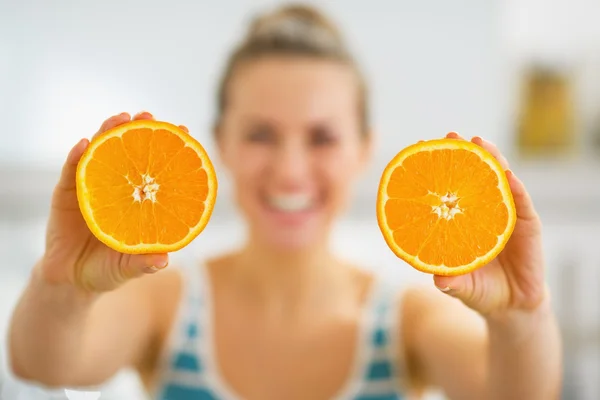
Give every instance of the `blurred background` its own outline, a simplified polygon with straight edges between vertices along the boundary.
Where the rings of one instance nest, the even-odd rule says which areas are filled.
[[[358,188],[352,209],[335,231],[333,246],[341,253],[403,285],[431,280],[399,261],[386,246],[376,224],[374,204],[377,184],[384,165],[402,148],[418,140],[439,137],[452,130],[467,136],[479,135],[497,143],[527,185],[544,222],[548,280],[564,336],[565,368],[563,399],[600,399],[600,140],[600,2],[596,0],[390,0],[317,2],[340,24],[366,72],[371,85],[373,120],[379,138],[375,160]],[[0,0],[0,270],[0,333],[4,339],[10,313],[43,246],[45,224],[51,191],[68,150],[82,136],[90,137],[106,117],[124,111],[149,110],[160,119],[186,125],[215,157],[210,131],[217,81],[226,56],[253,14],[280,2],[271,1],[223,0],[216,2],[169,1],[82,1]],[[206,231],[177,257],[207,256],[239,244],[244,233],[230,200],[226,176],[220,174],[220,194],[214,215]],[[95,399],[101,394],[42,390],[14,380],[6,369],[4,340],[0,346],[0,400]],[[100,399],[145,399],[134,374],[126,370],[103,388]],[[432,393],[430,399],[444,399],[440,393]]]

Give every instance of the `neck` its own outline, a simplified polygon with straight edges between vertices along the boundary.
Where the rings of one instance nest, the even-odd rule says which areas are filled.
[[[341,298],[340,291],[348,290],[350,282],[348,271],[344,264],[335,258],[325,242],[311,247],[290,251],[282,251],[251,240],[237,255],[235,262],[235,268],[237,280],[252,297],[260,302],[265,303],[274,312],[287,314],[305,306],[318,304],[322,308]]]

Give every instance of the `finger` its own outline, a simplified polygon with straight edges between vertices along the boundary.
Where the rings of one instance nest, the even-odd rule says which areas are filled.
[[[150,113],[146,111],[142,111],[138,113],[133,117],[133,120],[153,120],[154,118],[154,116]]]
[[[462,300],[467,303],[472,296],[473,288],[473,281],[471,273],[466,275],[454,276],[444,276],[434,275],[434,283],[437,288],[444,293],[451,296]]]
[[[81,139],[70,151],[64,164],[62,170],[57,187],[63,190],[70,190],[75,189],[76,183],[76,176],[77,166],[79,161],[85,150],[89,144],[89,141],[86,139]]]
[[[131,117],[129,113],[123,112],[123,113],[111,117],[104,121],[97,133],[92,137],[94,138],[110,129],[122,124],[130,121]]]
[[[450,132],[446,134],[446,138],[453,139],[465,140],[462,136],[455,132]]]
[[[505,171],[510,168],[508,161],[503,155],[500,151],[496,145],[477,136],[476,136],[471,139],[471,142],[478,145],[482,147],[492,155],[500,164]]]
[[[169,262],[168,254],[153,254],[133,255],[123,254],[120,261],[120,271],[124,280],[126,280],[146,274],[150,274],[155,273],[167,267]]]
[[[189,133],[189,129],[184,125],[179,125],[179,128],[186,132],[187,133]]]
[[[516,211],[518,219],[529,220],[537,220],[539,219],[532,200],[523,183],[511,170],[506,170],[506,176],[508,180],[515,204]]]

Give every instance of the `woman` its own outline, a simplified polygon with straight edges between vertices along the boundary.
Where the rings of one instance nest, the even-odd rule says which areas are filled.
[[[100,384],[124,366],[135,366],[150,392],[162,400],[209,399],[396,399],[429,386],[439,386],[453,399],[557,399],[560,382],[559,338],[544,283],[540,222],[522,183],[509,170],[505,159],[492,144],[476,137],[471,140],[489,150],[504,165],[516,202],[519,222],[504,252],[484,268],[464,277],[434,277],[435,285],[442,291],[417,289],[396,293],[367,272],[335,258],[326,247],[331,224],[348,201],[351,186],[368,161],[371,145],[365,84],[338,31],[317,11],[303,6],[287,6],[257,19],[230,59],[219,92],[215,133],[221,160],[232,177],[237,202],[248,224],[248,242],[238,251],[185,268],[167,270],[168,255],[121,255],[107,248],[90,234],[79,212],[74,188],[76,164],[89,142],[85,138],[71,150],[53,196],[45,253],[37,264],[12,320],[10,342],[12,367],[19,376],[53,386],[82,386]],[[99,133],[130,120],[125,113],[106,119]],[[144,111],[133,119],[154,118]]]

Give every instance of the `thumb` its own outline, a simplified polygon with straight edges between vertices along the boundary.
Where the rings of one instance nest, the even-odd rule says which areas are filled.
[[[154,273],[164,268],[168,265],[168,254],[131,254],[117,253],[105,246],[105,251],[96,252],[91,260],[85,263],[89,268],[82,268],[77,274],[76,279],[85,289],[93,291],[110,291],[131,280],[146,274]],[[96,268],[92,266],[102,266],[102,268]]]
[[[71,150],[68,155],[64,165],[62,169],[61,175],[58,183],[57,188],[64,190],[71,190],[75,189],[76,183],[76,174],[78,163],[89,143],[88,139],[81,139]]]
[[[434,275],[434,284],[442,292],[459,299],[468,304],[473,295],[473,283],[472,274],[466,274],[468,275],[450,276],[446,276]]]
[[[152,274],[167,267],[169,262],[168,254],[138,254],[132,255],[123,253],[119,264],[122,277],[126,280],[146,274]]]
[[[434,282],[437,288],[444,293],[461,301],[467,306],[483,315],[487,314],[498,308],[506,305],[506,299],[510,297],[507,286],[502,283],[502,279],[488,275],[485,276],[475,271],[464,275],[456,276],[434,276]]]
[[[82,156],[89,143],[88,139],[81,139],[71,150],[63,166],[59,180],[54,190],[52,200],[52,207],[57,209],[68,210],[72,210],[78,207],[77,199],[75,195],[77,167],[80,159]]]

